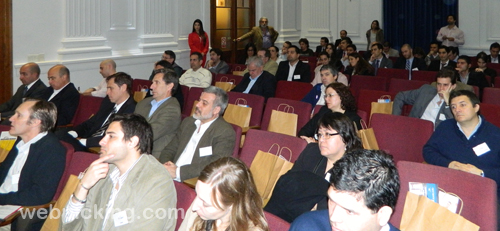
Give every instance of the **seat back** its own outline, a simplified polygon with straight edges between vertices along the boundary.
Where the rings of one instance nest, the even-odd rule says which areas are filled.
[[[359,111],[360,110],[366,112],[369,116],[371,112],[371,106],[372,102],[377,102],[378,99],[385,95],[387,95],[391,96],[391,101],[393,101],[397,93],[393,92],[382,91],[376,90],[371,90],[362,89],[359,93],[357,101],[357,106]],[[364,121],[368,124],[369,124],[369,118],[368,116],[368,120]]]
[[[216,74],[214,80],[214,82],[233,82],[234,85],[236,85],[240,83],[242,81],[243,77],[243,76],[228,74]]]
[[[395,161],[403,160],[408,161],[418,162],[420,163],[424,161],[422,153],[423,147],[433,133],[434,128],[434,124],[429,121],[410,117],[375,113],[372,116],[370,123],[374,131],[378,143],[379,149],[385,151],[393,156]]]
[[[270,149],[274,144],[278,144],[281,148],[286,147],[290,149],[291,155],[285,148],[281,154],[284,158],[292,162],[296,162],[295,161],[306,146],[307,142],[297,137],[294,137],[277,133],[253,129],[249,129],[246,135],[245,141],[241,150],[239,157],[249,168],[254,158],[259,150],[266,152],[271,151],[272,153],[276,153],[277,148]]]
[[[359,93],[361,89],[371,90],[386,91],[387,91],[388,83],[389,79],[388,77],[376,76],[371,76],[355,75],[351,77],[350,89],[353,94],[353,95],[357,100],[359,97]]]
[[[141,91],[143,89],[149,89],[152,83],[153,82],[145,79],[133,79],[132,86],[132,92],[139,91]]]
[[[314,115],[315,115],[320,111],[321,107],[326,106],[324,105],[315,105],[314,109],[313,107],[313,113],[312,111],[314,117]]]
[[[189,93],[189,87],[183,85],[179,85],[179,87],[182,93],[183,97],[183,103],[182,108],[183,110],[186,106],[187,100],[185,100],[187,97]]]
[[[288,231],[290,227],[290,224],[284,220],[268,212],[264,211],[264,214],[268,224],[269,228],[270,231]]]
[[[5,131],[9,131],[11,127],[6,125],[0,125],[0,132]]]
[[[409,74],[408,70],[403,69],[387,68],[379,68],[377,72],[377,76],[383,76],[391,78],[405,79],[409,79]]]
[[[183,221],[184,218],[186,213],[191,211],[188,211],[190,206],[196,197],[196,192],[191,188],[183,183],[175,181],[174,182],[173,180],[176,191],[177,197],[177,221],[175,230],[178,230]]]
[[[500,105],[497,105],[485,103],[480,103],[480,114],[483,115],[486,120],[491,123],[498,127],[500,127]]]
[[[248,106],[252,108],[252,111],[249,126],[259,126],[261,125],[262,115],[263,114],[265,98],[262,96],[252,94],[248,94],[237,92],[228,92],[229,102],[229,104],[235,104],[239,103],[240,104],[244,102],[240,99],[244,99],[244,100]]]
[[[437,71],[412,71],[412,80],[424,81],[429,84],[436,81]]]
[[[312,108],[311,104],[304,102],[293,100],[274,98],[269,98],[265,107],[265,108],[261,124],[261,130],[267,130],[268,128],[272,112],[272,110],[277,110],[285,108],[279,105],[286,104],[294,108],[294,114],[298,114],[297,127],[297,132],[309,121]]]
[[[74,152],[70,162],[69,167],[65,170],[63,175],[59,183],[58,188],[54,197],[55,201],[57,199],[64,188],[65,185],[70,175],[74,175],[78,176],[81,172],[83,172],[89,167],[91,163],[99,158],[99,155],[93,153],[83,152]]]
[[[285,81],[281,80],[283,81],[278,81],[276,91],[275,97],[278,98],[294,100],[298,100],[298,101],[302,100],[313,87],[310,83],[307,83],[295,81]]]
[[[500,105],[500,90],[499,88],[495,88],[488,87],[484,88],[483,93],[482,102],[485,103],[497,105]],[[499,84],[500,86],[500,83],[496,83]],[[497,79],[498,81],[498,78]]]
[[[192,114],[191,113],[194,103],[194,101],[198,100],[200,98],[202,91],[203,93],[204,88],[191,87],[185,99],[185,105],[182,111],[182,115],[186,117],[188,117]]]
[[[234,71],[243,71],[248,67],[244,64],[232,64],[231,69],[231,74]]]
[[[423,85],[428,84],[430,83],[426,81],[414,80],[398,79],[394,78],[390,80],[388,92],[394,92],[399,93],[397,92],[412,90],[420,88]]]
[[[409,182],[436,183],[439,187],[445,191],[457,194],[463,201],[463,209],[461,215],[466,219],[480,226],[480,230],[497,230],[497,187],[495,181],[486,177],[482,177],[462,171],[426,164],[403,161],[398,161],[397,166],[400,178],[400,191],[395,211],[389,221],[394,225],[399,226],[403,212],[406,195],[409,190]]]
[[[242,132],[242,128],[237,125],[231,124],[235,132],[236,139],[235,140],[235,145],[234,147],[232,156],[236,158],[240,157],[239,156],[239,151],[241,140]]]
[[[89,96],[80,95],[80,100],[76,111],[72,121],[73,126],[76,126],[82,123],[87,120],[98,112],[99,109],[104,98],[99,97]]]

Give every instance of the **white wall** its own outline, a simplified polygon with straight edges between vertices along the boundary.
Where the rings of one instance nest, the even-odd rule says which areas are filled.
[[[13,86],[15,90],[20,84],[18,71],[21,65],[29,61],[28,56],[33,54],[36,62],[40,64],[42,71],[42,81],[47,82],[46,73],[51,66],[61,63],[70,69],[72,82],[83,90],[98,84],[102,78],[98,72],[98,65],[103,59],[112,58],[117,62],[117,70],[126,72],[135,78],[147,78],[155,61],[159,60],[163,51],[169,49],[174,50],[178,56],[177,61],[184,69],[189,67],[187,36],[191,31],[193,19],[199,18],[203,21],[205,30],[210,33],[210,0],[24,0],[13,2],[13,48],[14,72]],[[308,38],[312,50],[319,44],[320,37],[327,36],[332,42],[339,37],[339,31],[345,29],[360,51],[366,49],[365,31],[369,29],[371,21],[377,19],[382,25],[382,0],[349,0],[256,0],[256,26],[261,15],[269,18],[269,24],[275,27],[280,34],[277,43],[278,47],[287,39],[295,45],[302,36]],[[500,41],[500,25],[495,20],[498,14],[495,9],[500,9],[500,2],[495,0],[460,0],[459,17],[460,28],[465,32],[466,44],[460,49],[462,54],[474,55],[483,50],[488,52],[491,42]]]

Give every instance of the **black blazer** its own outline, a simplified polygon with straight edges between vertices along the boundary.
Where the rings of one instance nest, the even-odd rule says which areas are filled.
[[[50,100],[50,102],[54,103],[57,108],[57,121],[56,126],[65,125],[70,124],[73,118],[77,108],[79,104],[80,96],[79,92],[78,92],[73,83],[69,83],[66,87],[61,90],[55,97]],[[48,100],[54,91],[53,87],[48,87],[42,94],[41,99]]]
[[[6,117],[6,118],[10,117],[15,113],[15,109],[23,102],[23,98],[27,97],[32,98],[40,98],[41,95],[46,88],[47,88],[45,84],[39,79],[38,79],[28,91],[27,91],[25,96],[23,96],[23,93],[25,85],[21,85],[17,90],[16,92],[10,100],[0,105],[0,112],[2,117]]]
[[[441,61],[439,60],[432,60],[427,69],[429,71],[440,71]],[[448,63],[448,65],[444,67],[451,68],[449,69],[454,70],[456,67],[456,62],[452,61],[454,60],[449,60]]]
[[[485,77],[484,73],[480,72],[469,72],[469,75],[467,83],[464,83],[468,85],[476,86],[479,88],[480,94],[480,98],[482,98],[482,94],[483,90],[485,87],[489,87],[489,85]],[[458,81],[460,81],[460,76],[461,75],[457,74],[458,78]]]
[[[10,204],[14,205],[31,206],[44,204],[50,202],[53,198],[65,168],[66,156],[66,150],[55,136],[50,131],[46,136],[31,145],[29,153],[24,166],[21,171],[18,187],[18,191],[5,194],[0,194],[0,205]],[[19,137],[14,146],[6,158],[4,162],[0,164],[0,185],[4,183],[6,177],[18,154],[16,146],[21,139]]]
[[[427,70],[427,66],[425,62],[425,60],[414,57],[414,59],[412,63],[411,69],[418,68],[418,70],[422,71],[423,70]],[[394,65],[394,68],[399,69],[405,69],[406,67],[406,59],[403,57],[399,57]]]
[[[308,64],[306,64],[299,60],[294,71],[293,75],[300,75],[300,79],[296,79],[292,78],[292,81],[298,81],[310,83],[311,82],[310,77],[311,73],[310,72],[310,68]],[[276,81],[278,81],[282,80],[287,81],[288,77],[289,69],[289,61],[283,61],[279,63],[278,69],[276,73]]]
[[[258,95],[265,97],[266,101],[268,97],[274,97],[276,88],[276,79],[273,75],[266,71],[263,71],[261,75],[257,80],[252,87],[249,92],[249,94],[253,94]],[[235,92],[241,92],[245,91],[250,81],[249,73],[246,73],[243,78],[241,82],[231,91]]]
[[[323,47],[320,45],[321,46],[317,46],[315,51],[316,55],[319,55],[321,52],[326,51],[326,46],[324,50],[323,51]]]

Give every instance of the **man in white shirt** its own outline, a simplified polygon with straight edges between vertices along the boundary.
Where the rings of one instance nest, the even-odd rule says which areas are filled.
[[[228,103],[228,96],[224,90],[213,86],[204,89],[200,97],[199,101],[196,105],[196,109],[194,115],[183,120],[178,131],[174,138],[163,150],[160,156],[160,161],[168,171],[174,180],[181,181],[199,176],[200,173],[206,165],[222,157],[232,156],[235,143],[235,132],[231,125],[224,120],[222,116]]]
[[[441,28],[438,33],[437,38],[438,41],[442,42],[442,45],[450,47],[458,47],[459,45],[463,45],[465,42],[464,35],[463,31],[458,28],[455,24],[456,23],[456,19],[454,15],[448,15],[447,17],[447,21],[448,25]]]
[[[104,98],[106,95],[106,91],[107,87],[106,78],[111,75],[116,73],[116,63],[111,59],[106,59],[100,63],[99,70],[100,74],[102,75],[103,79],[98,86],[85,90],[82,94],[85,95],[91,95],[91,96]]]
[[[383,68],[392,68],[393,66],[392,60],[391,60],[387,58],[382,54],[383,50],[383,46],[379,43],[376,43],[371,46],[371,52],[372,54],[369,60],[369,63],[374,67],[375,75],[377,74],[378,69]]]
[[[191,69],[189,69],[181,76],[179,80],[179,84],[190,87],[206,88],[211,85],[212,79],[212,73],[208,70],[202,67],[203,56],[199,52],[195,52],[190,55],[190,63]]]
[[[66,161],[66,150],[55,136],[50,131],[54,126],[56,122],[57,109],[54,104],[41,100],[28,99],[17,108],[15,114],[10,118],[11,126],[9,133],[13,136],[18,136],[16,143],[0,166],[0,205],[11,205],[34,206],[49,203],[53,198],[64,170]],[[43,223],[43,221],[33,224],[32,230],[39,230]],[[12,230],[15,230],[17,220],[12,226]]]
[[[100,158],[92,163],[87,169],[69,200],[62,214],[61,221],[62,230],[102,230],[174,230],[176,222],[176,191],[172,179],[168,173],[156,159],[150,155],[153,135],[151,127],[142,116],[135,114],[118,114],[113,117],[104,137],[100,142],[101,147]]]

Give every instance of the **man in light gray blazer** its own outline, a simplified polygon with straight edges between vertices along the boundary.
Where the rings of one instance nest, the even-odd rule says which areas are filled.
[[[139,102],[135,109],[135,113],[142,115],[152,127],[153,131],[153,145],[152,154],[155,158],[159,158],[161,152],[169,142],[173,139],[181,121],[181,110],[177,99],[171,96],[178,90],[178,79],[174,70],[166,69],[160,69],[155,71],[156,74],[154,76],[151,87],[152,97],[149,97]]]

